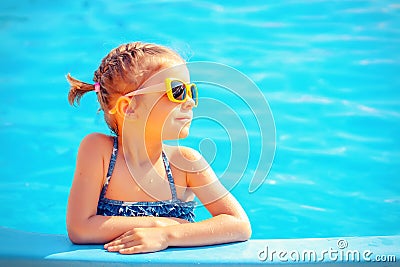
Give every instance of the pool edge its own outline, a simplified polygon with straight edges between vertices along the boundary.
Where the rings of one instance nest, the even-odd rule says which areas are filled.
[[[315,266],[331,265],[335,264],[339,266],[346,265],[359,266],[363,265],[386,266],[400,266],[400,235],[388,236],[316,238],[294,239],[252,239],[248,241],[228,244],[201,247],[181,248],[169,248],[161,252],[133,255],[122,255],[105,251],[101,245],[73,245],[66,235],[35,233],[21,231],[0,226],[0,266],[19,266],[27,263],[31,266],[115,266],[123,266],[135,264],[135,266],[167,266],[188,265],[221,266],[234,265],[241,266],[262,265],[285,266],[311,264]],[[376,261],[377,256],[385,257],[386,261]]]

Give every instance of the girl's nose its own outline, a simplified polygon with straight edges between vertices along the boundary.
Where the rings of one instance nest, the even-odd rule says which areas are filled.
[[[187,100],[183,103],[182,104],[182,108],[185,109],[191,109],[195,106],[195,102],[192,98],[188,96]]]

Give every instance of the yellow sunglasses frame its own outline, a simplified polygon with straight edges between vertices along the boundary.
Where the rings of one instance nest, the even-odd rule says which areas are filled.
[[[165,81],[166,90],[167,94],[168,97],[171,102],[180,103],[186,102],[188,98],[189,97],[193,99],[195,103],[194,107],[197,107],[198,103],[198,90],[196,84],[192,83],[186,83],[183,81],[179,79],[170,78],[166,78]],[[184,86],[185,84],[186,92],[187,92],[185,98],[181,100],[175,99],[173,95],[172,88],[172,82],[174,81],[181,82]],[[196,90],[195,91],[196,94],[195,99],[193,97],[191,87],[194,86]]]
[[[192,98],[193,99],[191,88],[193,85],[196,89],[195,103],[194,107],[198,107],[198,90],[196,84],[192,83],[186,83],[183,81],[179,79],[175,78],[166,78],[164,82],[164,83],[161,83],[142,88],[139,89],[126,94],[123,96],[129,97],[137,95],[153,93],[162,92],[166,92],[169,100],[172,102],[179,103],[183,103],[187,101],[188,97]],[[187,91],[185,98],[181,100],[177,99],[174,98],[172,91],[172,82],[175,81],[180,82],[185,85],[186,93]],[[109,112],[109,114],[115,114],[116,112],[116,106],[114,106]],[[161,84],[165,84],[165,88],[161,89],[159,88]]]

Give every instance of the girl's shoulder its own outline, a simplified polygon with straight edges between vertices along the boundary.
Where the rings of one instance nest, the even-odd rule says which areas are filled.
[[[184,146],[177,146],[165,145],[164,144],[163,149],[169,159],[170,158],[181,157],[186,159],[189,160],[197,160],[203,157],[201,155],[199,152],[192,148]]]
[[[93,155],[97,154],[98,155],[104,155],[104,154],[109,152],[111,147],[113,146],[113,137],[111,136],[100,133],[91,133],[84,137],[81,142],[79,150],[82,151],[80,150],[86,151]]]
[[[192,148],[183,146],[176,146],[164,145],[164,151],[168,158],[170,163],[175,166],[182,170],[199,171],[203,170],[209,166],[208,164],[201,154],[196,150]]]

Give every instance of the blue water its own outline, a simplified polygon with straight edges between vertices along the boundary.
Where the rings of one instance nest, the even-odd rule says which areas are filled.
[[[3,103],[0,107],[0,135],[1,145],[0,164],[2,171],[0,186],[0,225],[24,230],[51,233],[65,233],[65,210],[79,142],[86,134],[96,131],[109,133],[100,115],[96,114],[98,105],[93,94],[84,97],[79,108],[71,108],[67,102],[68,86],[64,77],[69,71],[74,76],[89,82],[104,55],[121,43],[137,40],[159,43],[173,47],[191,61],[212,61],[226,64],[244,73],[254,81],[268,101],[276,127],[276,153],[270,173],[262,186],[252,194],[248,189],[250,170],[232,191],[247,211],[253,225],[253,238],[283,238],[384,235],[400,234],[400,186],[398,182],[400,161],[400,5],[394,1],[311,1],[301,0],[234,2],[220,1],[92,1],[26,1],[1,1],[0,6],[0,90]],[[217,125],[196,123],[186,143],[207,153],[207,148],[217,151],[211,158],[213,167],[219,175],[225,171],[224,136]],[[201,207],[198,211],[198,219],[207,218],[207,214]],[[245,123],[248,132],[257,132],[252,123]],[[240,115],[241,108],[231,107]],[[238,130],[230,124],[229,131]],[[204,92],[205,96],[212,96],[212,92]]]

